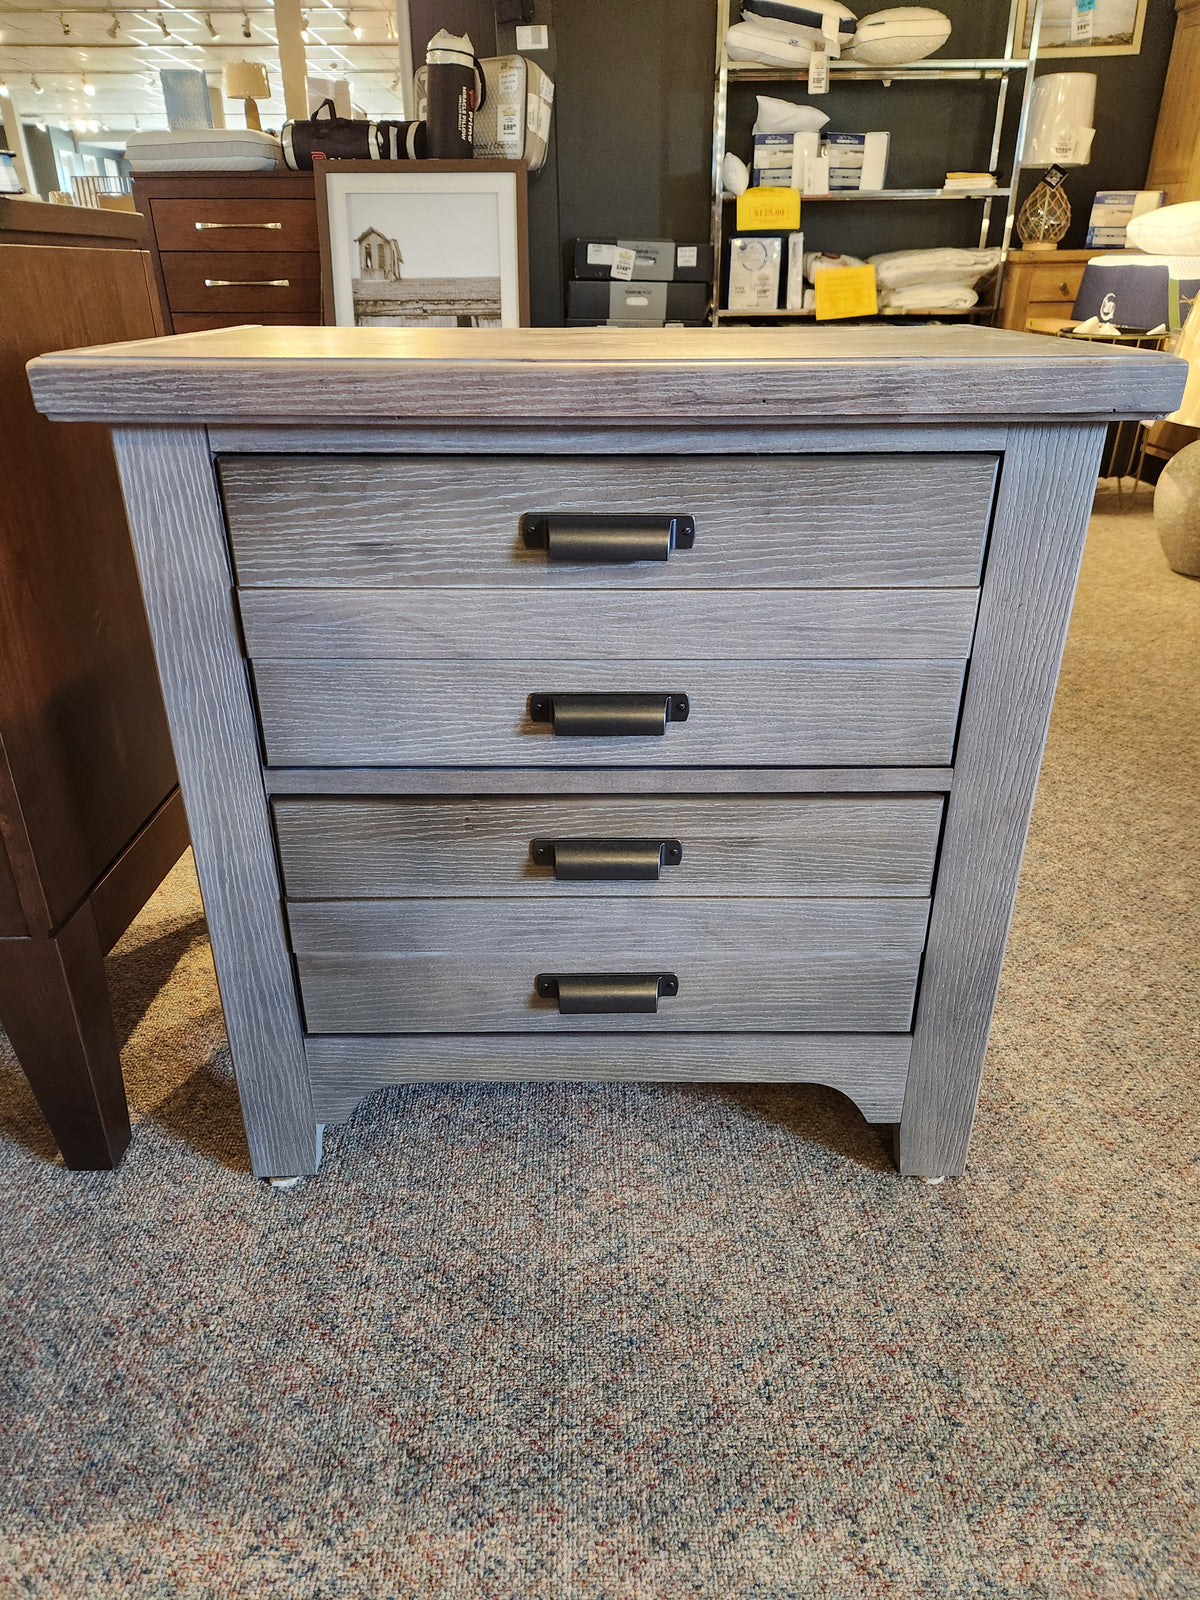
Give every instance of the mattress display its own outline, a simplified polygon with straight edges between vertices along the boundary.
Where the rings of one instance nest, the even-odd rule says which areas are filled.
[[[483,102],[475,112],[472,141],[475,157],[526,161],[530,171],[538,171],[545,163],[549,143],[554,85],[542,68],[522,55],[515,55],[482,59],[485,90]],[[417,120],[425,120],[427,103],[427,68],[422,64],[413,75]]]
[[[262,131],[249,129],[161,130],[133,133],[126,139],[126,154],[132,171],[141,173],[197,171],[256,172],[271,171],[283,165],[282,149],[278,137]]]

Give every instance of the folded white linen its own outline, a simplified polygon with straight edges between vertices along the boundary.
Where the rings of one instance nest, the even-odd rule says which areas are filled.
[[[900,310],[968,310],[977,304],[978,296],[975,290],[957,281],[949,280],[895,288],[879,287],[878,301],[881,308]]]
[[[933,249],[890,252],[871,256],[868,261],[876,267],[877,281],[880,286],[893,288],[930,282],[954,281],[969,286],[998,265],[1001,253],[997,248],[963,249],[945,247]]]

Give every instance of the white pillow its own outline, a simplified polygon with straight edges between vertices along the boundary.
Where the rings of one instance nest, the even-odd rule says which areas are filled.
[[[1152,210],[1133,218],[1127,226],[1126,244],[1153,255],[1176,256],[1200,256],[1200,201],[1188,201]]]
[[[813,48],[811,39],[794,32],[784,35],[760,27],[756,19],[736,24],[727,31],[725,46],[730,60],[757,62],[804,70],[809,64]]]
[[[819,132],[829,121],[828,114],[811,105],[800,104],[760,95],[756,96],[758,113],[752,130],[754,134],[770,133]]]
[[[903,6],[883,10],[861,20],[846,52],[851,58],[864,64],[895,65],[923,59],[942,46],[951,34],[950,18],[935,9],[921,6]]]
[[[743,19],[754,21],[772,31],[802,35],[816,45],[824,45],[832,56],[839,56],[841,47],[851,41],[857,25],[855,14],[837,0],[743,0]]]
[[[722,184],[725,191],[735,196],[743,194],[750,185],[751,174],[745,163],[734,152],[727,152],[723,159],[721,171]]]

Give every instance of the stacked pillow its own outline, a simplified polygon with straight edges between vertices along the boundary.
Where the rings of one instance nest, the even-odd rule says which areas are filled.
[[[923,59],[945,43],[952,29],[949,19],[941,12],[925,6],[900,6],[880,11],[860,21],[841,0],[742,0],[742,20],[727,31],[726,49],[730,59],[804,70],[814,49],[824,48],[830,56],[838,57],[844,48],[849,58],[866,65],[898,65]]]

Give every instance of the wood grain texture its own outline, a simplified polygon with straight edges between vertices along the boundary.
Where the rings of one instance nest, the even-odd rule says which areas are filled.
[[[978,580],[996,473],[993,456],[832,457],[514,458],[222,458],[220,473],[239,585],[243,587],[368,587],[512,583],[580,588],[646,585],[659,588],[973,586]],[[523,512],[691,514],[697,523],[695,548],[673,552],[670,561],[594,567],[548,562],[544,552],[526,549],[518,533]]]
[[[150,200],[150,212],[159,252],[316,252],[318,247],[315,207],[311,199],[277,198],[265,201],[261,198],[157,198]]]
[[[547,656],[559,659],[643,660],[651,639],[657,654],[683,661],[739,661],[748,659],[965,658],[970,651],[977,596],[974,589],[650,591],[621,590],[610,567],[612,587],[528,593],[517,587],[390,590],[245,589],[238,602],[248,653],[254,658],[491,661],[526,658],[533,639]]]
[[[273,809],[286,893],[296,899],[421,896],[514,896],[560,901],[574,897],[925,896],[930,892],[943,805],[941,796],[895,799],[613,799],[275,801]],[[556,881],[553,869],[534,865],[529,850],[533,838],[678,838],[684,851],[679,865],[662,867],[658,881]]]
[[[315,251],[276,252],[260,248],[256,250],[203,250],[163,253],[159,259],[172,315],[176,312],[211,315],[236,314],[250,320],[258,313],[317,313],[320,303],[320,259]]]
[[[0,1020],[68,1168],[75,1170],[107,1170],[118,1166],[131,1134],[118,1048],[106,985],[103,950],[90,904],[86,901],[53,937],[0,939]]]
[[[91,337],[144,338],[156,329],[140,250],[61,248],[50,234],[41,246],[0,246],[0,422],[0,741],[12,783],[0,782],[0,832],[25,834],[29,852],[10,842],[9,855],[21,883],[31,932],[59,928],[175,787],[174,766],[111,444],[101,426],[55,426],[36,413],[29,393],[24,364],[39,352]],[[38,217],[65,208],[19,202]]]
[[[1104,430],[1064,427],[1015,433],[1002,473],[971,671],[964,699],[953,790],[948,807],[900,1137],[902,1172],[929,1176],[958,1174],[965,1165],[993,1008],[1034,794],[1086,531]]]
[[[347,1120],[362,1097],[394,1083],[465,1081],[576,1081],[786,1083],[806,1082],[828,1086],[852,1099],[869,1123],[889,1123],[899,1118],[911,1041],[906,1035],[697,1035],[609,1034],[601,1041],[578,1035],[403,1037],[311,1037],[306,1040],[317,1118],[330,1125]]]
[[[257,735],[232,603],[223,522],[204,431],[164,430],[118,430],[114,440],[176,754],[255,1172],[261,1175],[293,1175],[316,1170],[315,1124],[297,1014],[295,989],[280,906],[273,838],[256,755]]]
[[[503,797],[524,794],[551,797],[558,795],[719,795],[949,792],[953,777],[951,767],[907,768],[852,768],[831,766],[781,769],[736,767],[681,769],[560,769],[553,771],[518,768],[273,768],[264,770],[264,782],[269,795],[344,796],[377,796],[422,795]]]
[[[842,763],[868,765],[946,764],[951,758],[963,675],[962,661],[750,662],[739,665],[654,660],[642,663],[536,660],[497,663],[258,661],[253,667],[268,765],[506,764],[551,767]],[[692,700],[689,720],[670,723],[663,737],[557,737],[548,724],[529,721],[526,704],[530,694],[592,692],[686,693]]]
[[[923,899],[833,900],[565,900],[550,906],[518,899],[444,900],[289,902],[288,911],[308,1033],[625,1031],[751,1030],[907,1032],[928,912]],[[656,1014],[566,1016],[534,993],[534,978],[541,972],[654,972],[673,972],[679,979],[679,995],[661,1000]]]
[[[462,420],[656,419],[665,416],[744,420],[749,408],[757,418],[792,421],[868,416],[886,422],[1148,417],[1176,410],[1183,393],[1187,365],[1174,357],[974,327],[863,328],[748,328],[619,330],[487,329],[252,328],[202,335],[203,344],[172,342],[59,354],[36,362],[31,377],[40,407],[62,419],[155,422],[301,419],[378,420],[443,417]]]
[[[324,422],[318,429],[299,422],[281,426],[246,424],[216,425],[209,430],[211,448],[218,455],[253,453],[302,455],[367,454],[571,455],[710,454],[751,453],[927,454],[939,451],[990,453],[1004,449],[1008,428],[995,423],[944,424],[919,428],[887,425],[861,416],[831,426],[812,421],[800,425],[731,419],[717,426],[665,418],[656,428],[603,421],[582,426],[566,416],[552,429],[509,421],[474,427],[416,419],[405,424]],[[193,331],[177,325],[176,332]]]
[[[113,947],[190,843],[181,792],[176,788],[136,837],[97,883],[91,895],[91,904],[101,948],[106,952]]]

